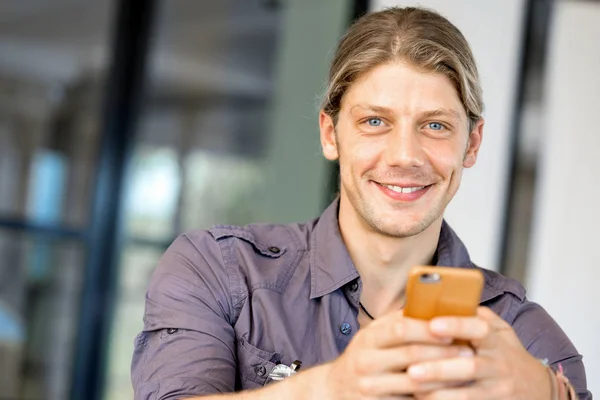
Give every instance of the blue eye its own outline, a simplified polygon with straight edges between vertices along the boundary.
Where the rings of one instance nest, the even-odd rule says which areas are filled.
[[[375,127],[378,127],[382,125],[383,123],[383,121],[379,118],[371,118],[367,120],[368,125]]]
[[[427,126],[433,130],[441,130],[445,127],[440,123],[434,122],[430,123]]]

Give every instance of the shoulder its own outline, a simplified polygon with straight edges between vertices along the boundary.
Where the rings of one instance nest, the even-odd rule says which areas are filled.
[[[247,297],[248,293],[259,287],[282,291],[293,270],[308,247],[309,240],[312,230],[312,223],[282,225],[266,224],[255,224],[244,226],[221,225],[205,230],[191,230],[178,236],[161,257],[153,273],[148,286],[147,299],[157,304],[169,303],[173,298],[181,303],[195,304],[200,298],[203,303],[212,304],[215,311],[233,320],[237,310]]]
[[[522,301],[526,298],[526,289],[519,281],[505,276],[497,272],[474,265],[473,266],[483,273],[485,282],[484,287],[483,300],[487,301],[500,296],[508,295],[514,297],[515,300]]]
[[[211,261],[198,266],[200,273],[217,269],[227,276],[233,285],[244,285],[233,289],[246,292],[257,286],[268,287],[278,290],[282,288],[286,277],[309,248],[310,238],[314,228],[315,221],[309,221],[304,223],[288,224],[250,224],[245,226],[227,225],[218,225],[206,230],[198,230],[186,232],[183,236],[202,258]]]
[[[308,246],[310,234],[315,223],[310,222],[284,225],[280,224],[250,224],[245,226],[225,225],[218,225],[213,227],[207,231],[214,240],[221,243],[221,246],[235,247],[237,249],[250,249],[262,255],[279,257],[287,251],[296,251],[305,250]],[[192,237],[196,236],[198,231],[187,233]]]
[[[505,321],[513,326],[517,318],[522,311],[524,306],[527,302],[527,291],[523,284],[516,280],[505,276],[497,272],[473,265],[477,269],[482,272],[485,281],[481,301],[481,305],[488,307],[505,320]]]
[[[541,305],[528,299],[526,289],[519,281],[504,276],[496,272],[477,267],[483,272],[485,279],[485,286],[481,304],[487,306],[509,323],[525,348],[537,358],[546,359],[552,364],[565,359],[576,360],[580,358],[573,344],[558,324]]]
[[[490,308],[510,324],[515,330],[520,337],[524,338],[532,336],[536,336],[538,332],[549,331],[560,329],[556,323],[541,305],[529,300],[527,296],[527,291],[523,284],[516,280],[505,276],[497,272],[478,267],[477,268],[482,272],[485,278],[485,284],[482,296],[481,304]]]
[[[213,255],[216,251],[223,261],[236,253],[242,253],[246,256],[253,256],[247,262],[255,258],[268,258],[277,259],[283,256],[284,254],[307,250],[310,236],[314,223],[310,222],[284,225],[280,224],[251,224],[243,226],[231,225],[216,225],[209,229],[203,230],[193,230],[186,232],[176,239],[170,248],[186,247],[203,255]]]
[[[484,277],[484,286],[481,300],[481,304],[490,308],[510,324],[513,322],[521,305],[526,298],[526,289],[519,281],[505,276],[497,272],[473,265],[477,269],[481,271]]]

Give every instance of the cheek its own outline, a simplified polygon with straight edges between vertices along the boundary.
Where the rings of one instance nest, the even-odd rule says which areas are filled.
[[[382,140],[377,140],[371,137],[362,137],[357,134],[347,141],[339,148],[340,152],[340,166],[353,169],[356,173],[362,173],[375,167],[377,164],[385,147]]]
[[[434,170],[446,177],[454,174],[458,171],[462,171],[462,165],[464,157],[464,148],[460,146],[462,144],[451,141],[438,141],[425,146],[425,152],[427,155],[430,163]]]

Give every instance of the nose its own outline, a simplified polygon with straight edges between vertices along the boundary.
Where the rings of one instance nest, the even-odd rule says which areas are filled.
[[[403,168],[412,168],[424,166],[425,161],[425,157],[424,153],[417,129],[409,124],[401,124],[391,131],[388,135],[384,157],[385,161],[388,166],[395,166]]]

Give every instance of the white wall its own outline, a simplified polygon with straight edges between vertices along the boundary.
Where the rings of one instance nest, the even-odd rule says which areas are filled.
[[[373,0],[372,5],[373,11],[392,6],[412,6],[419,5],[436,10],[446,17],[460,29],[472,47],[480,72],[486,105],[484,138],[478,163],[474,168],[465,172],[461,189],[446,211],[446,218],[466,244],[474,261],[484,267],[497,270],[498,268],[508,173],[509,147],[517,82],[517,73],[520,57],[525,0],[424,0],[420,1],[398,0]]]
[[[546,89],[545,125],[538,128],[542,131],[540,177],[536,198],[535,219],[533,231],[533,243],[527,280],[530,284],[530,297],[542,304],[559,323],[584,356],[590,391],[600,394],[600,267],[598,259],[600,217],[600,130],[597,121],[600,114],[600,13],[600,3],[582,2],[558,2],[555,11],[549,47],[548,70]]]

